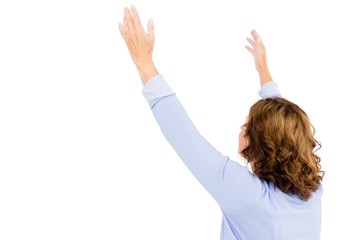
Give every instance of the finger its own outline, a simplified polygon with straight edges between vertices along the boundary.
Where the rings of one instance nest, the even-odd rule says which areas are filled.
[[[124,27],[129,30],[132,30],[133,28],[133,21],[131,17],[131,15],[129,9],[125,7],[124,10]]]
[[[154,26],[153,19],[149,19],[147,26],[148,32],[148,34],[151,40],[155,40],[154,30]]]
[[[126,11],[126,6],[124,9],[123,25],[125,27],[127,23],[126,14],[127,14]]]
[[[251,47],[250,47],[246,45],[247,46],[245,46],[248,51],[253,55],[255,54],[254,48],[253,50]]]
[[[254,47],[255,47],[255,43],[252,39],[248,38],[246,38],[249,43]]]
[[[251,35],[252,35],[254,40],[256,41],[254,42],[261,42],[262,41],[259,35],[256,31],[257,30],[253,30],[252,32],[251,30]]]
[[[133,21],[134,26],[139,27],[141,27],[142,30],[142,27],[139,15],[137,11],[137,10],[133,4],[130,8],[131,8],[132,19]]]

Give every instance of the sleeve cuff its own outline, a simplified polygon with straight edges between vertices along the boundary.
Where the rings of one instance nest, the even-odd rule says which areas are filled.
[[[281,97],[282,97],[278,86],[274,81],[270,81],[262,85],[262,86],[259,92],[260,97],[264,99],[266,98]]]
[[[153,108],[156,103],[161,99],[168,96],[175,95],[175,93],[166,82],[161,74],[157,74],[159,75],[156,75],[147,82],[144,86],[142,92],[150,107],[151,108]]]

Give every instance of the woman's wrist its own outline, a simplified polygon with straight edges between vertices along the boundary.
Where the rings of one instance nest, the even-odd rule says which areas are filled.
[[[136,66],[142,82],[144,86],[152,77],[153,77],[158,74],[158,72],[152,60],[148,60],[144,61],[139,61],[135,62],[135,64]]]
[[[270,74],[269,70],[267,66],[265,66],[259,69],[258,70],[259,75],[260,79],[260,82],[261,86],[270,81],[272,81],[272,78]]]

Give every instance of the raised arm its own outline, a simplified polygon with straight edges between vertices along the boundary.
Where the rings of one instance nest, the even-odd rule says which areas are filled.
[[[124,23],[119,25],[119,29],[126,43],[132,58],[137,68],[144,86],[143,93],[150,106],[156,120],[165,137],[191,172],[220,205],[223,210],[229,210],[241,208],[254,200],[255,196],[260,196],[261,186],[260,180],[248,172],[247,168],[229,159],[214,148],[198,131],[190,119],[176,95],[170,88],[161,74],[159,74],[152,60],[152,53],[154,45],[154,28],[151,20],[148,24],[148,34],[143,30],[135,7],[131,7],[131,12],[125,7]]]
[[[247,41],[250,43],[251,47],[249,46],[245,46],[254,57],[255,65],[256,69],[259,73],[260,81],[261,86],[262,86],[266,83],[273,80],[272,79],[267,65],[266,54],[266,50],[264,45],[260,37],[257,32],[254,29],[251,33],[253,39],[247,37]]]
[[[252,39],[247,37],[247,40],[251,46],[246,45],[246,47],[251,54],[253,55],[256,69],[258,71],[260,80],[261,89],[259,94],[262,98],[275,97],[282,97],[277,84],[273,81],[268,68],[266,56],[266,50],[261,38],[257,32],[254,30],[251,31]]]

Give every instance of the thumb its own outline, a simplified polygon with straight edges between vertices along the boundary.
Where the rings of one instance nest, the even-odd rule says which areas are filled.
[[[149,37],[153,40],[155,39],[154,30],[154,25],[152,17],[151,20],[150,18],[147,25],[148,33]]]

